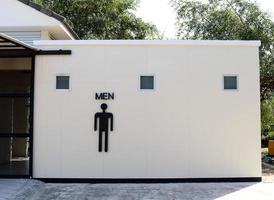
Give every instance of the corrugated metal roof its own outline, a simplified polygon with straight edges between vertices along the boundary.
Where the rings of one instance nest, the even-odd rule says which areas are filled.
[[[20,41],[5,34],[1,33],[0,34],[0,50],[32,50],[34,51],[39,50],[34,47],[30,45]]]
[[[33,45],[33,41],[37,40],[41,40],[41,31],[1,31],[1,33],[3,33],[11,37],[21,41],[28,44]]]

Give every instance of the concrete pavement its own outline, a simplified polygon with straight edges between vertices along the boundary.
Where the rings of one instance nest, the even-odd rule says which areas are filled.
[[[184,199],[189,200],[210,200],[214,199],[221,200],[274,200],[274,183],[187,183],[165,184],[48,184],[35,180],[12,180],[0,179],[0,200],[41,200],[39,199],[47,200],[51,200],[55,199],[60,200],[82,200],[80,199],[89,200],[89,199],[96,200],[144,200],[180,200]]]

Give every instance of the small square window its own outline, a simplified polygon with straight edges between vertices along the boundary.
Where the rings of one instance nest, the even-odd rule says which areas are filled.
[[[67,90],[71,88],[69,88],[70,86],[70,76],[56,76],[56,89],[62,89]]]
[[[140,79],[140,89],[144,89],[153,90],[154,88],[154,76],[141,76]]]
[[[237,90],[238,88],[238,83],[237,76],[224,76],[224,89],[227,90]]]

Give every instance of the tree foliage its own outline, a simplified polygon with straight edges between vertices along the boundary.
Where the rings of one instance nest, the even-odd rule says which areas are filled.
[[[262,132],[269,131],[274,124],[274,97],[270,97],[269,99],[265,100],[261,103],[261,117],[262,127],[261,125]]]
[[[207,2],[195,0],[173,0],[173,2],[177,12],[178,37],[182,39],[194,39],[217,40],[259,40],[263,43],[260,49],[261,83],[261,99],[263,100],[269,98],[270,94],[274,89],[274,23],[270,15],[259,8],[256,3],[248,0],[208,0]]]
[[[57,13],[66,18],[68,23],[82,39],[152,39],[160,37],[157,30],[155,26],[149,23],[144,22],[141,18],[136,17],[133,11],[135,10],[137,5],[135,0],[33,0],[37,3]]]

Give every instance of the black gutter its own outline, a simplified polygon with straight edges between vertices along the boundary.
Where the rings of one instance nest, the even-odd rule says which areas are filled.
[[[107,179],[101,178],[102,179],[90,178],[58,178],[37,178],[35,177],[34,179],[42,181],[48,183],[83,183],[104,184],[113,184],[117,183],[122,184],[133,184],[131,183],[138,184],[155,184],[176,183],[219,183],[224,182],[222,183],[229,182],[261,182],[263,178],[259,177],[242,177],[220,178],[131,178],[115,179],[117,178],[112,179],[106,178]]]
[[[0,50],[0,58],[15,57],[31,57],[37,55],[71,55],[72,53],[72,51],[70,50],[36,50],[27,50],[21,49],[23,50]]]

